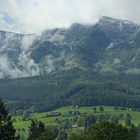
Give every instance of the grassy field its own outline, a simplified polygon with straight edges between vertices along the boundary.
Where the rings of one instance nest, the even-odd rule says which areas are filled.
[[[93,114],[94,115],[109,114],[113,116],[114,115],[124,114],[124,115],[128,113],[130,113],[132,117],[132,123],[136,125],[140,124],[140,112],[134,111],[132,111],[132,110],[128,108],[125,110],[114,110],[114,107],[106,106],[104,106],[104,110],[103,112],[99,112],[99,107],[97,107],[97,113],[94,113],[93,107],[82,107],[78,108],[62,107],[52,111],[53,112],[60,112],[61,114],[61,116],[53,117],[48,117],[48,115],[52,112],[39,113],[35,113],[30,116],[30,118],[32,118],[37,119],[41,121],[47,125],[47,126],[52,125],[57,125],[56,120],[56,118],[60,120],[65,120],[67,118],[72,118],[72,116],[68,116],[68,113],[70,110],[75,111],[79,111],[81,113]],[[14,120],[14,125],[16,129],[17,129],[19,133],[25,135],[23,136],[27,137],[28,131],[28,129],[30,125],[30,121],[24,121],[20,118],[22,118],[22,116],[16,116],[14,117],[13,117],[15,121]],[[123,119],[119,122],[123,124],[124,124],[125,120]],[[25,129],[24,130],[24,131],[21,130]]]

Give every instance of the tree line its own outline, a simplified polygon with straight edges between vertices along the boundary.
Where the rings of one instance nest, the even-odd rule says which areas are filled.
[[[140,126],[136,126],[131,123],[131,115],[127,113],[127,117],[125,126],[122,125],[117,122],[119,121],[115,121],[115,119],[111,121],[107,119],[107,116],[97,121],[95,117],[93,116],[89,116],[86,118],[85,125],[85,129],[80,130],[76,129],[73,131],[69,132],[69,128],[65,127],[59,127],[53,126],[55,127],[49,127],[45,126],[45,124],[40,121],[36,120],[31,120],[31,124],[29,128],[29,132],[27,140],[139,140],[140,138]],[[3,140],[25,140],[25,139],[16,133],[16,129],[14,128],[12,118],[9,114],[8,109],[7,111],[6,107],[2,101],[0,99],[0,139]],[[104,108],[100,105],[99,111],[103,112]],[[93,108],[94,111],[97,111],[96,108]],[[66,124],[68,124],[68,120],[67,119]],[[80,113],[75,113],[78,114]]]

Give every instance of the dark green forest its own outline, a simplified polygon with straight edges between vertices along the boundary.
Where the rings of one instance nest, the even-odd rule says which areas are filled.
[[[89,71],[82,71],[79,69],[72,69],[72,70],[60,72],[60,73],[53,74],[46,76],[34,77],[17,79],[13,80],[5,79],[0,81],[0,96],[5,102],[8,107],[12,113],[19,114],[26,110],[26,111],[31,112],[43,112],[51,110],[57,108],[57,107],[74,105],[83,106],[105,105],[116,106],[130,107],[138,110],[140,107],[140,89],[139,85],[140,81],[138,74],[134,75],[119,75],[99,74],[96,72],[88,70]]]

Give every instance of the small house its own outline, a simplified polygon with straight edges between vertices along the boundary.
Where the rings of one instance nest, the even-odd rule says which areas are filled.
[[[73,126],[72,124],[72,128],[78,128],[78,125],[74,124]]]
[[[61,113],[59,112],[52,112],[51,111],[50,116],[53,117],[61,116]]]

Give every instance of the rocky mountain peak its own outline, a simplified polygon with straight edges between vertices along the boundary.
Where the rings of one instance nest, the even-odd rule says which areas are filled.
[[[99,21],[97,24],[101,30],[102,30],[106,33],[109,38],[115,42],[121,41],[122,39],[125,40],[130,40],[138,31],[140,27],[140,26],[136,24],[131,21],[121,19],[117,19],[109,17],[103,16]]]

